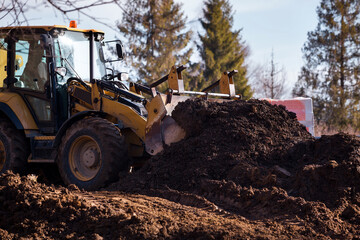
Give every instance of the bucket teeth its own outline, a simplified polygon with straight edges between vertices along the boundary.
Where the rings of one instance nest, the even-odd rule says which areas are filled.
[[[150,128],[147,129],[147,131],[145,141],[145,147],[146,152],[152,155],[155,155],[163,150],[163,144],[161,130],[161,121],[157,121],[152,124]]]

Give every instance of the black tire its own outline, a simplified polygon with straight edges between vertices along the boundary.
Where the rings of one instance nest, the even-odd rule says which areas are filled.
[[[124,138],[117,127],[113,124],[105,119],[97,117],[90,117],[74,123],[66,132],[59,148],[59,155],[57,161],[60,174],[65,184],[74,184],[83,189],[88,190],[96,190],[106,186],[110,183],[118,180],[119,172],[128,170],[128,165],[127,146]]]
[[[0,173],[4,173],[8,170],[18,173],[23,173],[26,169],[27,163],[27,159],[29,152],[29,145],[23,132],[19,130],[6,118],[0,116]]]

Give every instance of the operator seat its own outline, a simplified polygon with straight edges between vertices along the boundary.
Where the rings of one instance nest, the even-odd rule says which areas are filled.
[[[40,45],[38,40],[30,41],[29,50],[28,60],[24,69],[24,71],[20,79],[23,83],[25,88],[29,88],[33,90],[44,91],[44,85],[48,79],[47,68],[46,63],[42,62],[42,59],[44,54],[44,50],[40,40]]]

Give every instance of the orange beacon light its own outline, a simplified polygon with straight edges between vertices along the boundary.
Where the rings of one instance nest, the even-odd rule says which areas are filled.
[[[75,20],[71,20],[73,21],[70,21],[70,23],[69,27],[72,28],[77,28],[77,24]]]

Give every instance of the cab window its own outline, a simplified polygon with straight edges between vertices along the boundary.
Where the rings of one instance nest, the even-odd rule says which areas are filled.
[[[16,52],[15,77],[18,81],[14,85],[15,87],[27,89],[41,92],[45,91],[45,85],[48,80],[48,70],[46,60],[46,53],[43,47],[42,40],[30,39],[28,40],[20,40],[16,42],[15,50]]]

